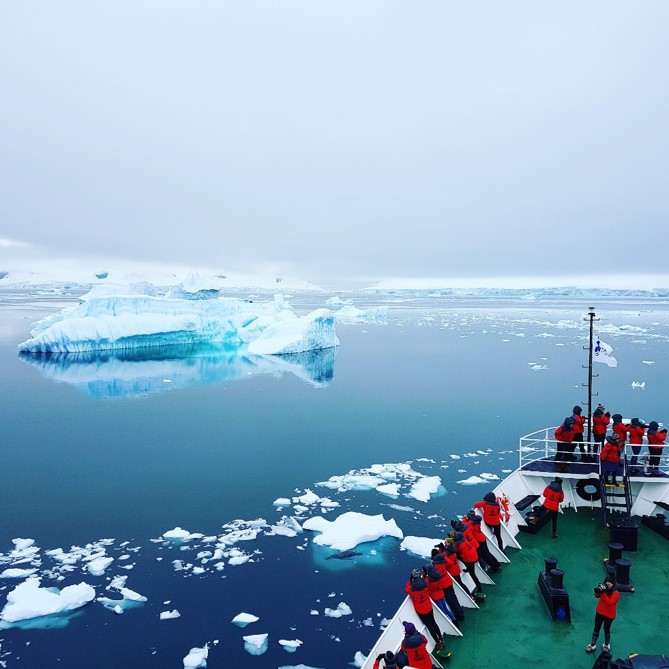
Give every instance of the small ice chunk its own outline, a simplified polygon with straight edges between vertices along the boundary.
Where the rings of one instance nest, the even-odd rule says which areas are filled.
[[[259,617],[248,613],[243,612],[238,614],[233,618],[231,622],[243,628],[249,624],[259,621]]]
[[[466,479],[457,481],[458,484],[463,485],[474,485],[482,483],[486,482],[484,481],[486,480],[482,478],[477,476],[472,476]]]
[[[161,620],[174,619],[179,618],[181,614],[180,613],[177,609],[174,609],[170,611],[164,611],[159,614],[159,619]]]
[[[206,660],[208,656],[208,644],[205,644],[205,646],[201,648],[196,647],[191,649],[188,655],[183,660],[184,669],[196,669],[205,668],[207,665]]]
[[[347,616],[353,614],[351,609],[345,602],[340,602],[336,609],[328,608],[324,609],[324,614],[326,617],[339,618],[343,616]]]
[[[278,643],[284,647],[287,652],[295,652],[299,646],[300,646],[304,643],[299,639],[291,640],[280,639]]]
[[[262,655],[268,650],[268,633],[244,636],[243,637],[245,650],[252,655]]]

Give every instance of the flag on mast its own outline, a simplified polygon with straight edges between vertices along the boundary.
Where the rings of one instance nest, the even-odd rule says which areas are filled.
[[[593,343],[593,361],[601,362],[611,367],[617,367],[617,360],[612,354],[613,348],[609,345],[605,343],[598,338],[597,337]]]

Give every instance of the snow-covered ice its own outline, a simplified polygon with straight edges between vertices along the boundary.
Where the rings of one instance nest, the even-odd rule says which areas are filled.
[[[78,306],[68,307],[35,323],[29,339],[18,345],[20,351],[58,353],[109,350],[127,350],[154,346],[211,344],[237,348],[248,345],[250,352],[261,355],[296,353],[334,347],[339,344],[335,331],[335,318],[328,309],[319,309],[305,316],[298,317],[279,295],[274,301],[258,302],[233,298],[199,299],[178,299],[155,295],[155,289],[125,287],[114,294],[102,294],[99,289],[83,296]]]
[[[389,536],[403,539],[403,533],[393,519],[387,520],[381,515],[371,516],[356,512],[346,512],[338,517],[335,521],[329,521],[320,516],[312,517],[303,523],[303,529],[316,531],[321,533],[312,540],[317,544],[329,546],[334,549],[340,551],[350,550],[362,543],[374,541],[384,536]]]
[[[159,616],[160,620],[164,620],[173,619],[179,618],[181,614],[180,613],[177,609],[172,609],[174,610],[160,612]]]
[[[252,655],[262,655],[268,650],[268,633],[252,635],[243,636],[244,647],[247,652]]]
[[[352,615],[352,611],[350,607],[344,602],[340,602],[336,609],[329,608],[325,608],[324,613],[324,617],[339,618],[343,616],[347,616]]]
[[[300,639],[290,640],[280,639],[278,642],[286,651],[291,652],[295,652],[303,643]]]
[[[41,587],[41,578],[32,576],[14,588],[7,596],[7,603],[0,614],[0,620],[7,622],[13,622],[62,613],[80,608],[95,599],[95,591],[93,587],[83,582],[76,585],[67,586],[62,589]]]
[[[259,617],[249,613],[241,612],[233,618],[231,622],[243,628],[249,624],[259,621]]]
[[[208,644],[205,644],[205,646],[201,648],[197,647],[192,648],[187,656],[183,660],[183,665],[184,669],[199,669],[207,666],[206,660],[208,656]]]

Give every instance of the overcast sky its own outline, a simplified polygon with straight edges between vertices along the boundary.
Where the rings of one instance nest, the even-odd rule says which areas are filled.
[[[528,275],[667,272],[669,189],[669,4],[666,0],[414,2],[385,0],[227,1],[113,0],[94,2],[8,0],[0,5],[0,246],[0,270],[37,257],[110,258],[207,267],[223,271],[273,269],[315,282],[339,278],[370,280],[392,277],[490,277]]]

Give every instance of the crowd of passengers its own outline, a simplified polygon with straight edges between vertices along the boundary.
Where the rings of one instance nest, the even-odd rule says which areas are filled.
[[[625,447],[628,442],[632,454],[629,462],[629,475],[640,475],[644,473],[639,464],[639,458],[645,437],[648,450],[648,468],[645,475],[654,476],[660,474],[660,462],[667,434],[667,429],[661,428],[658,422],[653,420],[647,424],[639,418],[632,418],[629,423],[625,423],[621,414],[612,414],[600,403],[593,413],[591,426],[592,442],[584,442],[584,435],[586,420],[581,406],[574,405],[572,415],[565,418],[561,425],[555,430],[554,437],[557,443],[555,459],[559,469],[567,471],[571,462],[579,462],[576,451],[580,449],[580,462],[601,462],[604,482],[615,484],[623,457]]]
[[[451,521],[452,529],[446,538],[432,549],[430,562],[412,571],[404,589],[411,599],[416,613],[435,642],[434,652],[447,660],[451,655],[444,647],[444,635],[435,618],[433,606],[437,606],[458,629],[464,620],[464,610],[458,600],[454,587],[454,581],[475,601],[485,598],[482,584],[476,572],[477,563],[485,572],[496,573],[502,570],[500,563],[488,546],[482,524],[489,528],[500,551],[504,550],[501,534],[502,508],[500,501],[491,491],[460,519]],[[413,623],[406,620],[403,624],[405,631],[400,650],[396,653],[387,651],[376,656],[373,669],[395,669],[399,667],[411,667],[417,669],[433,669],[432,657],[427,649],[428,639],[419,632]],[[469,575],[474,585],[470,591],[462,578],[462,571]]]

